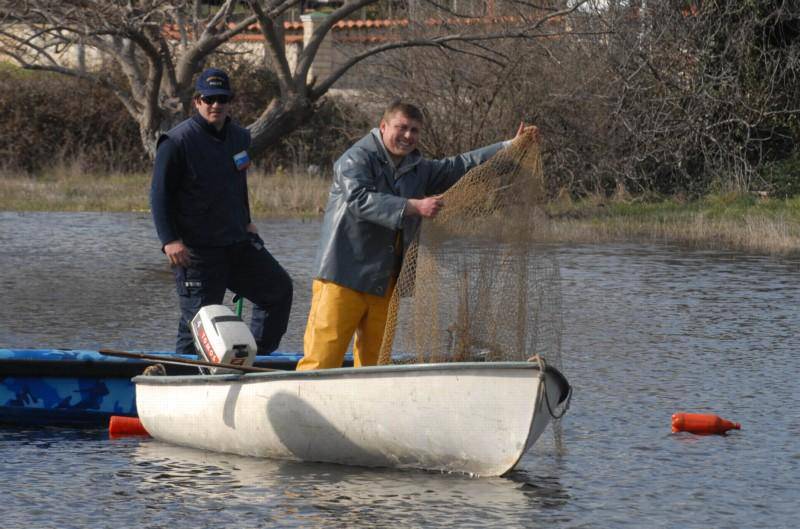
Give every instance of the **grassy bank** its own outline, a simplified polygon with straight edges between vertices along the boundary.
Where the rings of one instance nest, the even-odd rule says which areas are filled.
[[[106,212],[149,211],[148,198],[151,176],[144,174],[118,174],[89,177],[78,170],[61,169],[58,173],[35,177],[23,177],[0,175],[0,210],[11,211],[102,211]],[[316,216],[325,203],[330,182],[322,177],[289,174],[281,172],[269,175],[254,172],[249,175],[251,209],[254,215],[260,217],[273,216]]]
[[[760,253],[787,255],[800,253],[800,198],[778,199],[736,194],[724,194],[689,202],[675,199],[646,202],[628,198],[612,200],[592,198],[577,202],[568,199],[555,201],[546,207],[553,222],[547,231],[551,239],[572,242],[605,242],[621,240],[653,240],[679,242],[711,248],[725,248]],[[0,175],[0,209],[7,211],[148,211],[149,176],[142,174],[120,174],[89,178],[78,170],[62,170],[57,174],[34,178]],[[256,172],[250,175],[251,207],[256,217],[300,217],[319,216],[325,203],[330,182],[322,177],[281,173],[267,175]]]
[[[731,193],[711,196],[690,202],[674,199],[647,202],[632,200],[614,200],[588,199],[581,202],[564,201],[551,204],[547,208],[554,221],[550,234],[554,239],[571,241],[596,242],[619,240],[654,240],[676,242],[711,248],[735,249],[749,252],[782,255],[800,254],[800,197],[778,199]]]

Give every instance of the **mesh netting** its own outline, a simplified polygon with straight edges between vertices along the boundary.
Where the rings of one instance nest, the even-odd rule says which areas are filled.
[[[561,366],[562,313],[559,268],[555,253],[537,241],[537,233],[546,228],[547,219],[541,208],[546,196],[538,143],[525,134],[484,164],[473,169],[443,195],[445,206],[436,218],[423,220],[416,242],[407,251],[391,302],[379,364],[525,360],[538,352],[557,368]]]

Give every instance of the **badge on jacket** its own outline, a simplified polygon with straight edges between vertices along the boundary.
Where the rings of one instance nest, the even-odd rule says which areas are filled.
[[[237,169],[237,170],[241,171],[245,170],[249,167],[250,163],[250,159],[248,154],[246,151],[242,151],[233,156],[233,160]]]

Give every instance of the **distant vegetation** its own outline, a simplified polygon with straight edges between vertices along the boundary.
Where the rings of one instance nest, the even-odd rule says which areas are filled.
[[[0,174],[0,211],[74,211],[133,212],[150,211],[148,202],[150,182],[148,173],[115,173],[99,175],[86,175],[78,165],[50,168],[46,173],[35,177],[6,174]],[[255,168],[249,172],[250,205],[254,216],[307,217],[318,216],[324,204],[330,187],[330,181],[324,177],[306,174],[294,174],[281,170],[267,174]]]
[[[286,132],[256,157],[264,173],[281,170],[289,174],[329,173],[332,162],[352,141],[378,123],[378,108],[399,95],[422,106],[428,121],[421,145],[425,153],[439,158],[512,136],[519,119],[535,123],[542,129],[544,162],[552,197],[615,197],[657,202],[664,199],[694,200],[708,195],[733,193],[785,198],[800,192],[800,3],[792,0],[770,0],[759,2],[682,0],[644,3],[610,0],[584,3],[572,13],[550,19],[524,38],[489,40],[479,46],[457,44],[400,49],[379,54],[352,72],[362,88],[356,95],[315,100],[311,121],[287,125]],[[0,79],[0,102],[5,133],[0,139],[0,154],[6,174],[39,174],[53,166],[79,167],[87,173],[149,172],[150,161],[143,147],[138,125],[110,92],[84,81],[56,74],[32,73],[6,68]],[[277,71],[260,63],[234,67],[233,78],[239,94],[232,111],[241,123],[256,123],[270,102],[287,97]],[[429,40],[452,33],[453,27],[420,26]],[[210,56],[211,61],[228,68],[234,63],[229,56]],[[495,6],[517,14],[513,5],[501,2]],[[476,15],[466,7],[464,13],[447,13],[447,17]],[[532,11],[533,19],[541,19],[543,11]]]
[[[0,106],[3,110],[0,122],[6,132],[0,136],[0,169],[4,175],[49,175],[82,173],[101,176],[106,174],[139,172],[148,174],[153,164],[142,146],[138,128],[117,98],[106,90],[87,81],[45,72],[30,72],[0,61]],[[311,165],[313,172],[324,173],[349,144],[371,126],[355,106],[339,102],[329,102],[322,106],[309,123],[287,136],[276,146],[267,150],[256,162],[266,171],[303,172]],[[252,121],[274,91],[274,79],[262,73],[246,71],[241,66],[231,71],[237,95],[231,110],[235,118],[242,123]]]
[[[768,198],[754,195],[730,192],[722,194],[712,194],[690,201],[678,197],[652,201],[634,200],[622,197],[607,198],[595,195],[586,197],[579,201],[557,200],[548,205],[551,220],[549,236],[556,240],[601,242],[619,240],[669,241],[710,248],[735,249],[750,252],[781,255],[800,255],[800,197],[788,198]]]
[[[50,73],[28,72],[0,62],[0,106],[3,110],[0,119],[4,132],[0,137],[0,163],[6,174],[36,174],[49,168],[67,165],[80,166],[83,171],[95,173],[142,170],[150,163],[143,152],[137,126],[129,117],[118,100],[105,90],[87,82]]]

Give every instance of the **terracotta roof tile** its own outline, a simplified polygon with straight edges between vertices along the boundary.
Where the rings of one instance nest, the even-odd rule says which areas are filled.
[[[409,19],[383,19],[369,20],[359,19],[357,20],[343,20],[336,23],[332,28],[331,36],[340,42],[360,42],[364,43],[389,41],[396,37],[386,32],[386,30],[407,28],[409,24]],[[495,16],[493,17],[441,19],[428,19],[421,23],[428,27],[442,27],[488,25],[513,23],[522,21],[519,17],[509,16]],[[288,43],[302,42],[303,23],[299,21],[284,21],[285,41]],[[259,41],[263,39],[258,24],[251,24],[246,31],[236,36],[233,40],[240,41]],[[165,25],[163,29],[166,38],[176,39],[180,38],[180,32],[176,25]],[[548,23],[559,23],[551,19]]]

